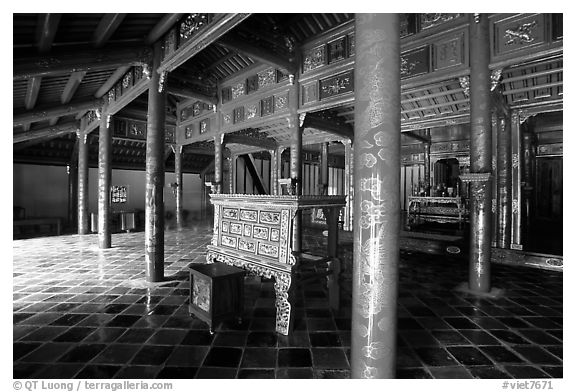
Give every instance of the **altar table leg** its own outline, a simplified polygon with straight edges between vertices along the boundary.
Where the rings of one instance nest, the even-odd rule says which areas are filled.
[[[276,297],[276,332],[284,335],[288,335],[292,324],[292,320],[293,316],[291,311],[293,302],[291,286],[292,278],[291,274],[285,273],[274,273],[275,281],[274,285]]]

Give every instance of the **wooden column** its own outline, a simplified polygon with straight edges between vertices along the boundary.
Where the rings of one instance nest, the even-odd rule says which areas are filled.
[[[511,242],[512,218],[512,180],[511,173],[512,169],[511,148],[511,130],[509,117],[501,114],[498,119],[497,131],[498,137],[498,145],[497,149],[498,163],[498,247],[504,249],[509,249]]]
[[[78,197],[78,161],[75,156],[67,167],[69,191],[68,194],[68,222],[70,227],[72,228],[77,225]]]
[[[489,23],[487,14],[471,14],[470,19],[470,103],[471,108],[470,157],[470,174],[462,176],[463,181],[470,182],[470,246],[468,287],[470,291],[482,293],[489,292],[491,288],[490,275],[492,203],[492,150],[490,94],[489,45]]]
[[[511,249],[522,250],[525,239],[522,234],[523,230],[523,226],[527,224],[528,220],[523,217],[527,216],[521,212],[524,205],[525,211],[529,210],[529,204],[522,191],[522,175],[524,168],[527,150],[522,146],[525,139],[521,132],[521,126],[518,111],[512,112],[510,123],[512,164],[511,165],[511,195],[512,201],[511,210]],[[531,180],[527,180],[525,190],[530,193]],[[528,138],[528,147],[530,146],[530,138]]]
[[[214,136],[215,154],[215,168],[214,183],[212,187],[212,193],[222,193],[223,187],[223,147],[222,145],[224,134]]]
[[[431,185],[430,176],[431,173],[430,168],[430,152],[431,142],[429,141],[424,143],[424,190],[429,197],[430,193]],[[430,131],[428,128],[426,131],[426,136],[430,139]]]
[[[269,150],[270,156],[270,195],[278,195],[278,183],[277,179],[278,173],[278,161],[277,157],[278,149]]]
[[[343,141],[345,148],[345,178],[344,176],[345,187],[346,203],[344,215],[344,230],[348,231],[352,231],[353,213],[354,189],[353,173],[354,169],[353,160],[353,146],[351,140],[345,140]]]
[[[237,155],[231,153],[229,157],[228,156],[229,168],[229,193],[231,194],[235,194],[236,192],[236,179],[237,159]]]
[[[161,44],[157,42],[154,46],[153,64],[148,93],[148,116],[146,142],[146,173],[145,242],[146,278],[148,282],[159,282],[164,280],[164,205],[163,192],[165,180],[165,115],[166,109],[165,74],[161,75],[157,72],[161,57]]]
[[[105,108],[101,115],[99,127],[98,183],[98,244],[101,249],[111,248],[111,227],[110,222],[111,200],[111,169],[112,135],[109,127],[110,123],[110,117]]]
[[[320,183],[321,187],[320,192],[321,195],[328,195],[328,188],[329,182],[328,175],[329,171],[328,166],[328,143],[321,143],[320,170]]]
[[[175,162],[175,174],[177,186],[175,190],[176,202],[176,221],[177,229],[182,229],[185,224],[184,220],[183,207],[183,183],[182,160],[182,145],[174,146],[173,147]]]
[[[354,258],[352,290],[351,370],[353,378],[394,378],[396,371],[396,348],[397,300],[400,218],[400,135],[400,55],[399,14],[379,14],[355,14],[356,50],[355,77],[354,176],[355,192],[354,199]]]
[[[88,159],[88,152],[87,135],[82,131],[78,133],[79,144],[78,155],[78,230],[78,234],[83,235],[89,233],[88,196],[89,198],[88,189],[88,176],[89,172]],[[80,128],[83,130],[83,124]]]
[[[282,195],[282,190],[279,183],[278,184],[278,180],[283,178],[282,161],[282,155],[285,150],[285,147],[278,147],[276,151],[277,167],[276,183],[275,184],[276,190],[278,195]]]
[[[289,121],[289,125],[291,137],[290,144],[290,177],[292,181],[293,188],[292,191],[294,195],[302,195],[302,184],[301,180],[302,164],[301,160],[302,152],[302,131],[299,125],[298,116],[294,114]],[[302,216],[301,211],[297,211],[294,221],[292,236],[292,250],[295,252],[300,252],[302,248],[302,235],[301,231],[302,227]]]

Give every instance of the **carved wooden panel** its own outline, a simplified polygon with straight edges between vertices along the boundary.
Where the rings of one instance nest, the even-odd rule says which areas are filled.
[[[244,121],[244,107],[242,106],[234,109],[233,114],[234,112],[234,123],[238,123]]]
[[[464,44],[463,35],[457,35],[459,36],[453,37],[434,43],[433,48],[434,70],[440,70],[464,64],[465,59],[464,54]]]
[[[276,95],[274,98],[274,110],[275,112],[283,110],[287,108],[288,108],[288,93],[284,93],[286,94]]]
[[[165,129],[165,142],[168,143],[175,143],[175,132],[174,128],[170,127]]]
[[[233,120],[233,113],[224,113],[222,117],[223,121],[225,125],[231,125]]]
[[[229,102],[232,98],[232,91],[231,87],[223,87],[221,91],[221,96],[222,104]]]
[[[545,43],[545,19],[544,14],[537,14],[518,18],[506,19],[495,22],[493,28],[495,46],[494,51],[495,56],[498,56],[516,52],[526,50]]]
[[[258,212],[255,210],[241,209],[240,212],[240,220],[243,221],[256,222],[257,220]]]
[[[429,66],[429,47],[427,46],[425,47],[416,49],[405,52],[401,54],[401,78],[406,78],[424,74],[428,73],[430,71]]]
[[[210,312],[211,286],[211,280],[200,276],[194,276],[192,287],[192,300],[194,305],[207,312]]]
[[[203,119],[205,120],[201,120],[199,124],[199,133],[202,134],[209,132],[210,132],[210,119]]]
[[[184,133],[185,139],[189,139],[193,137],[194,133],[193,129],[193,125],[190,125],[185,127],[185,131]]]
[[[245,108],[246,110],[246,120],[250,120],[257,117],[258,115],[258,111],[259,105],[256,103],[249,103],[251,104],[247,104]]]
[[[232,93],[231,98],[234,99],[235,99],[241,96],[245,95],[245,84],[243,81],[236,84],[231,87]]]
[[[163,55],[163,59],[167,58],[170,55],[175,52],[175,51],[177,47],[177,37],[176,28],[172,28],[166,35],[164,39]]]
[[[353,91],[354,89],[353,83],[354,79],[353,75],[353,71],[347,71],[347,72],[331,77],[319,81],[320,93],[320,100],[325,99],[330,97],[347,93]]]
[[[306,103],[316,102],[318,99],[318,82],[316,81],[312,81],[312,82],[305,84],[301,84],[301,101],[303,105],[308,104]]]
[[[255,75],[248,77],[246,81],[246,93],[249,94],[253,92],[258,90],[258,75]]]
[[[261,88],[271,85],[275,84],[275,72],[273,68],[270,68],[263,71],[262,71],[257,74],[258,80],[258,87]]]
[[[266,116],[272,114],[273,114],[274,108],[274,98],[275,97],[271,96],[265,98],[261,100],[261,114],[262,116]]]
[[[303,64],[303,73],[305,73],[313,70],[324,65],[326,62],[326,49],[324,45],[322,45],[304,52],[303,59],[304,57]]]
[[[344,59],[348,57],[347,52],[348,47],[347,46],[347,38],[348,37],[344,36],[328,43],[327,47],[328,51],[327,55],[328,59],[328,65],[333,63]]]
[[[460,16],[462,14],[454,13],[419,13],[420,25],[421,29],[423,30],[438,26],[454,19]]]
[[[114,119],[113,126],[113,136],[118,137],[126,137],[127,135],[127,122],[124,120],[118,119]]]

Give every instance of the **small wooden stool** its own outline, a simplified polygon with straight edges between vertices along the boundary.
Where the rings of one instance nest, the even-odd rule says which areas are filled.
[[[208,324],[212,335],[215,324],[231,318],[237,317],[240,323],[244,305],[244,277],[247,273],[242,269],[219,262],[208,264],[197,264],[190,266],[190,297],[189,312]]]

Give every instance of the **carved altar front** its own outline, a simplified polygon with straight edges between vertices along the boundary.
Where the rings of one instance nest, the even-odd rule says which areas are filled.
[[[211,202],[214,206],[214,222],[213,237],[205,258],[209,264],[216,261],[243,268],[249,273],[276,280],[274,284],[276,296],[276,331],[284,335],[289,334],[292,304],[291,294],[296,270],[298,266],[298,258],[292,253],[292,238],[293,222],[298,210],[317,208],[323,208],[328,218],[329,235],[337,235],[337,218],[340,208],[345,205],[345,196],[297,196],[285,195],[281,196],[230,194],[211,194]],[[334,237],[329,243],[334,243]]]
[[[467,210],[465,200],[461,197],[436,197],[414,196],[408,196],[408,226],[410,227],[423,221],[432,221],[442,223],[448,223],[455,222],[462,224],[467,218]]]

